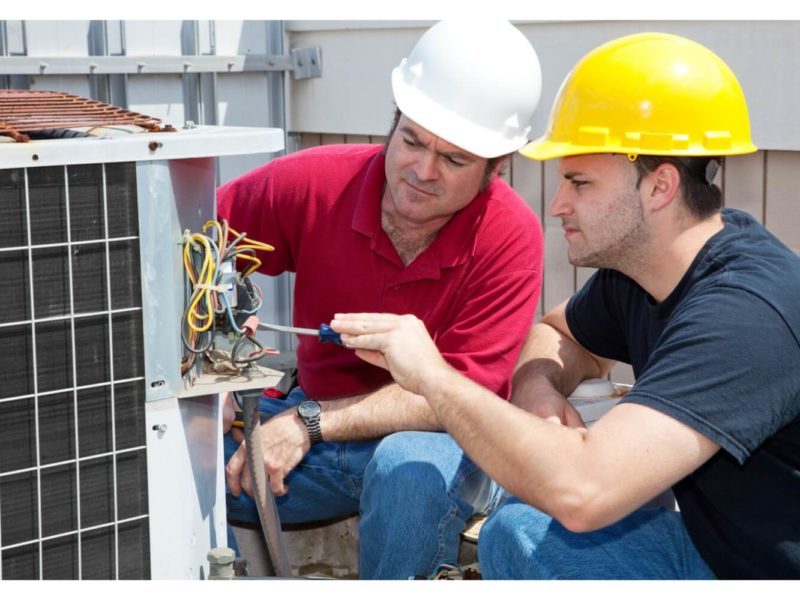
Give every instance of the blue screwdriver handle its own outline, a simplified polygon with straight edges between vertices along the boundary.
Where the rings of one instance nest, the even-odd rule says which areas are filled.
[[[327,324],[323,323],[319,329],[319,341],[324,343],[326,342],[333,343],[339,345],[343,345],[340,334],[336,332]]]

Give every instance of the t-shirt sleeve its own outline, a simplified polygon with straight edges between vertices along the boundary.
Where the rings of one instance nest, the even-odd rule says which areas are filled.
[[[761,298],[747,291],[719,286],[686,300],[687,304],[677,309],[638,380],[623,401],[646,405],[675,418],[718,444],[741,463],[759,446],[798,414],[797,390],[800,386],[800,350],[797,341],[778,312]]]
[[[631,362],[627,341],[622,326],[622,319],[620,313],[620,302],[625,301],[624,297],[634,292],[631,282],[619,273],[607,270],[597,270],[579,291],[569,299],[566,309],[567,324],[574,339],[587,350],[599,356],[627,363]]]

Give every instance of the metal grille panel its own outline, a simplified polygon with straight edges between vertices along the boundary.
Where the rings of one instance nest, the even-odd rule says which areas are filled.
[[[140,270],[135,167],[134,163],[0,170],[0,277],[7,286],[0,318],[0,353],[5,381],[0,390],[0,579],[142,579],[150,576],[144,401],[145,397]]]

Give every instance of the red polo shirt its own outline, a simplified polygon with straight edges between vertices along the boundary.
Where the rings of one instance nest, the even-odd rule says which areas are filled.
[[[286,271],[295,272],[294,326],[315,328],[331,320],[335,312],[366,312],[413,313],[423,321],[443,355],[459,371],[504,397],[508,397],[510,374],[532,321],[541,288],[543,245],[541,226],[535,214],[503,180],[497,179],[445,225],[432,244],[406,267],[381,226],[380,204],[385,177],[383,147],[372,145],[328,145],[281,157],[218,188],[218,216],[227,219],[233,228],[276,247],[275,252],[261,254],[263,274],[276,275]],[[351,350],[301,335],[297,355],[300,384],[309,397],[323,399],[365,393],[392,381],[388,372],[359,360]]]

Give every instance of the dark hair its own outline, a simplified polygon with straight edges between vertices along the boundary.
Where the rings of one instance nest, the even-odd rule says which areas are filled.
[[[712,182],[721,162],[721,158],[715,157],[685,157],[663,156],[647,156],[639,155],[633,163],[637,171],[638,177],[636,185],[638,190],[643,178],[653,171],[661,164],[668,163],[676,167],[680,175],[680,190],[686,206],[692,215],[699,220],[703,220],[713,215],[722,207],[722,193],[720,188]]]
[[[487,186],[490,181],[490,176],[499,163],[501,168],[497,175],[500,177],[504,175],[508,161],[504,160],[511,157],[513,153],[487,159],[487,164],[484,173],[484,177],[481,186],[481,192]],[[385,151],[394,134],[400,119],[402,115],[402,111],[396,106],[392,122],[385,145],[384,151]]]

